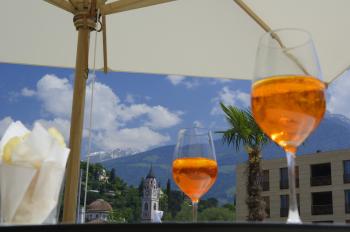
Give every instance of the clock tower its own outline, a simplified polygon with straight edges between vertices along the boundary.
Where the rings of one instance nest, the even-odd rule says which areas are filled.
[[[151,166],[148,174],[147,175],[143,185],[142,207],[142,214],[141,216],[142,222],[155,222],[155,212],[159,210],[159,206],[160,188],[159,184],[158,184],[153,171],[153,167]]]

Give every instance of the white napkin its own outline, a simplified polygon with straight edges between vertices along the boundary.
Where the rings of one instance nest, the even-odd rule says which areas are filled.
[[[0,178],[1,188],[1,216],[4,223],[9,224],[41,224],[47,221],[53,221],[48,218],[57,207],[59,199],[59,195],[61,187],[69,152],[60,136],[62,136],[54,129],[54,133],[50,133],[37,122],[31,132],[27,129],[19,121],[11,124],[5,133],[0,143],[0,170],[1,174]],[[13,137],[18,137],[16,143],[12,147],[9,155],[7,144]]]

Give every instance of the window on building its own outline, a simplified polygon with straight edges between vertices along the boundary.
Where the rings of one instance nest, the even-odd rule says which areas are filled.
[[[344,191],[345,193],[345,211],[346,213],[350,213],[350,190],[346,190]]]
[[[280,189],[287,189],[289,188],[288,177],[288,171],[287,167],[283,168],[280,168]]]
[[[311,223],[318,224],[326,224],[333,223],[333,221],[331,220],[326,220],[322,221],[314,221]]]
[[[148,204],[147,201],[144,205],[144,210],[148,210]]]
[[[280,195],[280,217],[286,217],[288,216],[289,206],[289,195]]]
[[[265,203],[265,207],[266,217],[269,218],[270,218],[270,200],[269,196],[263,196],[263,199]]]
[[[295,182],[296,188],[299,188],[299,166],[296,166],[295,169]]]
[[[262,186],[262,190],[265,191],[269,191],[269,170],[263,170],[262,175],[262,183],[261,181]]]
[[[156,209],[156,203],[154,203],[153,208],[155,211]]]
[[[320,192],[312,193],[312,215],[322,215],[333,214],[332,196],[332,192],[330,191],[326,192]]]
[[[300,210],[300,195],[299,193],[296,195],[297,199],[297,204],[299,215],[301,211]]]
[[[331,185],[331,164],[329,163],[322,163],[324,164],[319,164],[311,165],[311,176],[310,178],[311,186],[318,186],[327,185]]]
[[[347,160],[343,161],[343,175],[344,183],[350,183],[350,160]]]

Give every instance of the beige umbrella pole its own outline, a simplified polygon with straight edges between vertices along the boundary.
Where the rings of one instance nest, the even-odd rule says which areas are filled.
[[[85,97],[86,81],[88,77],[88,65],[89,43],[89,39],[90,31],[95,28],[95,18],[88,12],[83,12],[75,15],[74,20],[75,25],[78,31],[78,40],[76,62],[75,78],[73,100],[72,107],[71,122],[69,146],[71,150],[68,162],[67,168],[64,199],[63,220],[64,223],[75,223],[76,219],[76,215],[78,191],[79,178],[81,146],[83,126]],[[94,14],[94,9],[90,11]]]

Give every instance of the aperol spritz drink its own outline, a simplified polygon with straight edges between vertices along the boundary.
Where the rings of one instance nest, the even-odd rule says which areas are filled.
[[[310,34],[304,30],[291,28],[293,29],[280,29],[266,33],[261,37],[258,48],[255,67],[255,74],[251,92],[251,102],[253,115],[257,123],[266,134],[275,142],[285,150],[287,158],[289,187],[290,192],[289,201],[289,211],[287,223],[301,223],[297,205],[295,185],[295,155],[298,148],[319,124],[323,117],[325,112],[326,106],[324,90],[326,85],[321,81],[322,75],[317,56]]]
[[[180,189],[191,199],[193,208],[193,222],[197,222],[197,209],[200,198],[211,188],[215,181],[218,173],[218,166],[216,161],[215,148],[210,130],[194,127],[196,128],[182,129],[179,131],[177,144],[175,149],[173,162],[172,165],[173,179]]]

